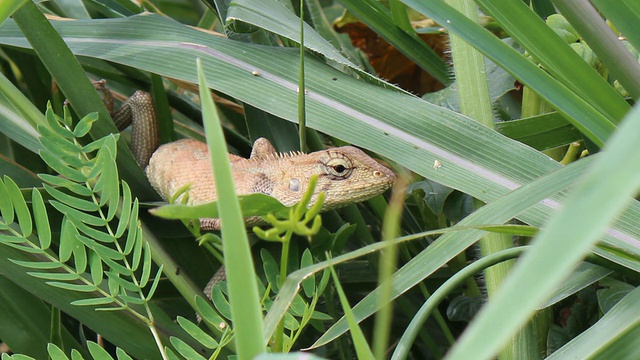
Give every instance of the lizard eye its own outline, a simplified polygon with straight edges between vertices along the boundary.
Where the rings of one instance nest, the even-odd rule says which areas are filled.
[[[343,165],[335,165],[334,167],[333,165],[333,170],[338,173],[342,173],[347,170],[346,169]]]
[[[342,158],[334,158],[330,160],[325,164],[328,174],[338,179],[343,179],[348,178],[351,174],[353,169],[350,162],[346,159]]]

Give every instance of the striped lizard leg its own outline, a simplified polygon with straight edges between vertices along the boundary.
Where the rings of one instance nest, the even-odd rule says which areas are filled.
[[[132,132],[131,149],[136,160],[140,167],[144,170],[147,166],[152,155],[156,151],[160,144],[155,108],[151,95],[142,91],[136,91],[131,97],[124,101],[119,109],[113,112],[114,100],[111,91],[105,86],[106,82],[104,79],[93,83],[96,90],[101,92],[103,101],[111,115],[118,130],[121,131],[132,125]]]
[[[142,169],[146,168],[152,155],[160,144],[156,114],[152,97],[148,93],[141,91],[137,91],[129,98],[122,105],[112,116],[115,123],[120,131],[132,124],[132,134],[131,149],[136,160]]]

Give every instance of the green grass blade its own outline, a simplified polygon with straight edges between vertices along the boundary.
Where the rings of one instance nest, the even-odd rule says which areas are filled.
[[[628,51],[609,26],[589,1],[578,1],[556,0],[555,3],[558,9],[585,40],[588,45],[597,55],[611,75],[614,80],[618,80],[633,99],[637,100],[640,96],[640,65],[637,57],[635,57]]]
[[[373,360],[375,358],[358,323],[353,314],[350,306],[343,289],[339,282],[339,280],[334,268],[331,265],[330,269],[333,280],[336,287],[342,308],[345,314],[345,316],[349,325],[350,332],[358,358],[359,359]]]
[[[640,150],[636,145],[640,139],[640,106],[631,112],[602,155],[594,163],[575,188],[563,207],[546,225],[535,239],[533,249],[517,263],[512,274],[504,283],[499,292],[477,316],[451,351],[449,359],[463,359],[467,358],[490,359],[512,335],[546,299],[555,288],[559,286],[568,274],[586,254],[589,249],[630,202],[632,197],[640,187]],[[530,284],[539,284],[532,288]]]
[[[26,38],[30,41],[38,56],[50,72],[58,85],[72,105],[80,115],[85,115],[97,111],[101,119],[110,119],[107,110],[91,84],[84,71],[62,39],[34,3],[27,2],[20,10],[16,11],[13,18],[21,28]],[[118,141],[118,153],[123,155],[118,158],[119,165],[131,170],[122,176],[135,190],[137,194],[145,195],[152,199],[156,195],[151,191],[143,173],[136,164],[130,150],[123,141]],[[115,126],[109,121],[99,121],[92,127],[91,134],[92,138],[99,138],[109,133],[117,133]]]
[[[619,94],[593,69],[574,51],[548,26],[522,2],[513,2],[506,0],[479,0],[478,4],[491,14],[509,34],[542,63],[547,71],[572,91],[580,96],[588,103],[592,105],[614,123],[618,123],[629,110],[629,106]]]
[[[227,153],[226,145],[217,111],[209,92],[203,69],[209,67],[209,64],[197,61],[201,99],[205,128],[216,186],[216,192],[219,196],[219,209],[221,225],[221,234],[224,239],[223,244],[231,310],[236,334],[235,341],[239,359],[250,359],[265,351],[262,331],[263,325],[260,302],[251,254],[241,211],[237,198],[230,165]]]
[[[628,108],[628,104],[622,104],[610,110],[611,114],[603,111],[599,101],[593,103],[579,97],[580,92],[575,92],[566,84],[562,84],[489,32],[471,21],[444,3],[440,3],[436,6],[428,6],[424,3],[414,0],[403,0],[404,3],[440,23],[469,43],[526,85],[533,89],[554,107],[595,143],[601,146],[604,142],[613,132],[615,128],[614,123],[620,120]],[[570,52],[569,58],[573,58],[587,66],[565,43],[558,45],[563,54]],[[538,18],[541,25],[532,20],[534,26],[554,38],[558,37]],[[622,99],[617,93],[608,97],[616,99],[614,104],[618,104]],[[612,88],[601,79],[597,82],[601,87]],[[589,66],[586,71],[598,76]],[[601,105],[608,110],[612,105]],[[530,28],[525,31],[534,32]],[[588,119],[583,117],[589,114]]]
[[[637,31],[637,24],[640,17],[640,7],[635,0],[614,1],[602,0],[593,0],[592,3],[612,22],[621,33],[625,37],[633,44],[636,49],[640,49],[640,32]]]
[[[30,150],[36,153],[42,147],[38,141],[39,135],[35,129],[38,124],[44,124],[45,120],[41,112],[30,102],[28,98],[21,93],[19,89],[8,80],[4,75],[0,73],[0,125],[2,125],[3,132],[13,140]]]
[[[553,193],[565,188],[571,184],[576,173],[580,173],[592,160],[572,164],[561,170],[548,175],[518,189],[493,202],[487,204],[474,212],[461,221],[457,226],[480,226],[490,224],[504,223],[510,220],[510,214],[526,208]],[[391,298],[398,297],[429,276],[457,255],[469,247],[484,235],[482,231],[466,229],[455,233],[447,233],[441,236],[426,249],[412,259],[393,275],[394,291]],[[380,289],[376,289],[370,293],[352,309],[359,320],[365,319],[377,311]],[[345,321],[341,319],[332,326],[313,346],[322,346],[348,330]],[[286,301],[284,285],[279,293],[280,301]],[[267,323],[271,326],[271,319],[267,316]],[[337,256],[334,261],[342,258]]]
[[[556,112],[552,112],[534,117],[496,123],[496,130],[506,136],[530,146],[540,151],[566,145],[572,142],[582,140],[580,132],[564,118]]]
[[[258,26],[263,29],[265,29],[287,38],[297,43],[300,43],[300,35],[299,18],[282,4],[265,0],[240,0],[229,3],[227,20],[237,20]],[[332,45],[315,31],[312,27],[305,23],[304,32],[305,36],[304,41],[304,47],[319,53],[332,60],[350,67],[359,72],[363,71],[346,58]]]

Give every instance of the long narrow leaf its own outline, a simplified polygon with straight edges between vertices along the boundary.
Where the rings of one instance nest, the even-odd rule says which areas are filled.
[[[239,204],[237,198],[227,151],[221,126],[215,106],[209,92],[203,70],[203,64],[198,60],[199,87],[204,116],[205,132],[209,146],[209,155],[211,159],[219,202],[219,209],[221,225],[221,234],[224,239],[234,239],[223,242],[226,270],[234,329],[236,333],[235,340],[239,359],[250,359],[265,351],[262,331],[263,325],[259,295],[249,245]]]
[[[472,357],[478,359],[487,359],[494,355],[511,336],[546,299],[549,292],[561,284],[566,277],[623,209],[629,205],[640,186],[640,150],[636,145],[640,140],[640,106],[631,112],[619,130],[611,140],[608,147],[592,166],[568,199],[564,207],[549,221],[536,238],[531,252],[527,253],[516,266],[512,274],[502,285],[500,291],[477,316],[452,350],[449,359],[463,359]],[[514,302],[513,294],[525,293],[528,295]],[[538,284],[532,288],[530,284]]]

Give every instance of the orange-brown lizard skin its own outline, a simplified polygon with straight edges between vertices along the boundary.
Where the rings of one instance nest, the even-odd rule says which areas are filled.
[[[297,204],[305,192],[311,176],[318,175],[318,181],[310,206],[314,203],[320,192],[326,192],[322,210],[327,210],[366,200],[387,190],[395,182],[395,174],[359,149],[349,146],[328,149],[307,154],[297,152],[278,154],[267,139],[261,138],[255,141],[249,160],[229,153],[237,194],[264,193],[275,198],[287,206]],[[136,159],[145,172],[151,184],[166,201],[181,187],[190,184],[189,204],[198,204],[217,200],[213,174],[206,144],[192,139],[182,139],[159,147],[155,111],[149,94],[139,91],[127,100],[113,117],[120,131],[133,121],[132,150]],[[202,228],[209,230],[219,229],[219,219],[200,219]]]

